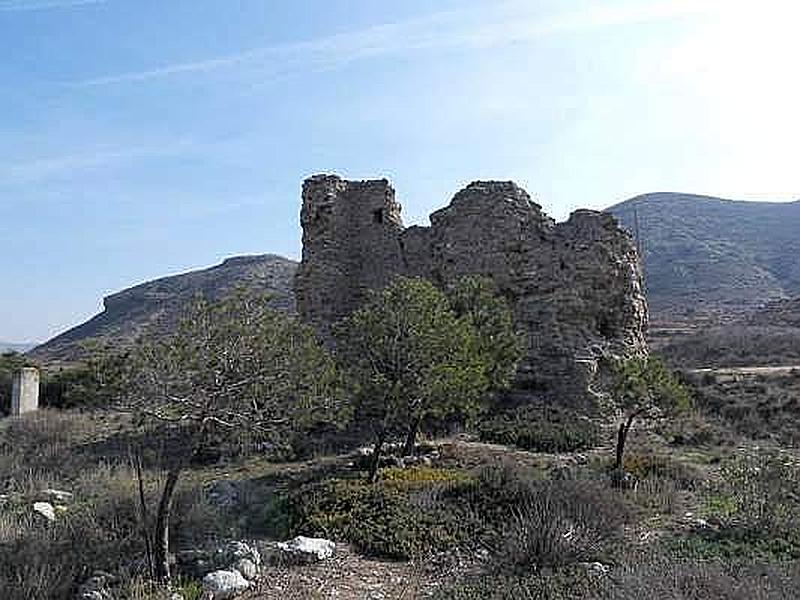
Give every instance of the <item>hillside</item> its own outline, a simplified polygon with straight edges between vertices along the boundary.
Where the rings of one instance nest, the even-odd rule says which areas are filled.
[[[729,315],[778,299],[800,295],[800,201],[785,203],[734,201],[711,197],[676,193],[653,193],[635,197],[608,209],[629,230],[634,231],[634,208],[638,214],[640,238],[644,256],[649,303],[655,322],[685,318]]]
[[[787,328],[796,328],[800,329],[800,297],[796,297],[791,299],[779,300],[771,302],[750,316],[748,320],[750,324],[757,325],[769,325]]]
[[[690,328],[680,334],[651,339],[651,347],[657,350],[674,368],[775,367],[795,367],[800,365],[800,296],[794,299],[773,301],[728,322],[713,326]]]
[[[274,306],[279,309],[294,312],[293,278],[297,265],[294,261],[275,255],[230,257],[218,266],[158,279],[119,292],[105,298],[103,311],[88,321],[63,333],[32,350],[28,355],[35,359],[45,361],[69,361],[78,358],[81,352],[81,343],[92,340],[123,344],[132,340],[150,326],[167,328],[174,324],[184,306],[198,294],[212,300],[220,298],[239,284],[274,295]]]

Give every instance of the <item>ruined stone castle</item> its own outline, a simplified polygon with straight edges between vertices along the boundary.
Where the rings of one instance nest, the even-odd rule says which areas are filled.
[[[527,352],[517,375],[517,389],[579,396],[597,387],[612,357],[646,354],[647,309],[635,244],[609,214],[587,210],[576,210],[565,223],[556,223],[513,182],[476,181],[457,193],[449,205],[430,215],[431,227],[404,227],[395,193],[388,180],[348,181],[333,175],[316,175],[304,181],[302,196],[303,257],[295,282],[297,307],[301,317],[312,323],[325,336],[331,325],[361,305],[369,290],[384,287],[397,275],[422,276],[443,287],[467,274],[490,276],[511,305],[517,326],[527,335]]]

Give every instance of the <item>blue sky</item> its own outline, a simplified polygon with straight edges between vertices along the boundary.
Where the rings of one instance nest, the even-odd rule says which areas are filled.
[[[742,1],[730,0],[402,0],[0,0],[0,277],[0,341],[42,340],[97,313],[102,296],[147,279],[214,264],[230,255],[271,252],[299,257],[299,189],[304,176],[333,171],[351,178],[389,177],[395,184],[407,223],[421,223],[471,179],[517,180],[558,220],[579,206],[601,208],[640,193],[665,190],[695,192],[744,199],[790,200],[800,197],[796,144],[800,136],[800,79],[797,74],[799,4],[791,0]]]

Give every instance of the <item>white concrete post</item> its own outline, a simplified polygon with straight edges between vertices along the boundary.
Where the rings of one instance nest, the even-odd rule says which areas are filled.
[[[39,370],[34,367],[24,367],[13,374],[13,384],[11,408],[11,416],[17,416],[29,412],[38,410],[40,379]]]

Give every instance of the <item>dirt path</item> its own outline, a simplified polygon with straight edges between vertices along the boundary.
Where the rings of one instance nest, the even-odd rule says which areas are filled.
[[[786,366],[761,366],[708,368],[691,369],[689,372],[695,374],[700,374],[709,373],[717,375],[734,375],[738,374],[747,375],[786,375],[791,374],[794,370],[800,371],[800,365],[788,365]]]
[[[260,584],[251,592],[242,598],[249,600],[414,600],[431,598],[441,586],[454,580],[458,572],[463,571],[465,565],[457,561],[450,561],[446,564],[437,564],[435,560],[423,563],[390,561],[366,558],[358,555],[346,545],[339,545],[335,556],[330,560],[306,566],[268,567],[264,573]]]

